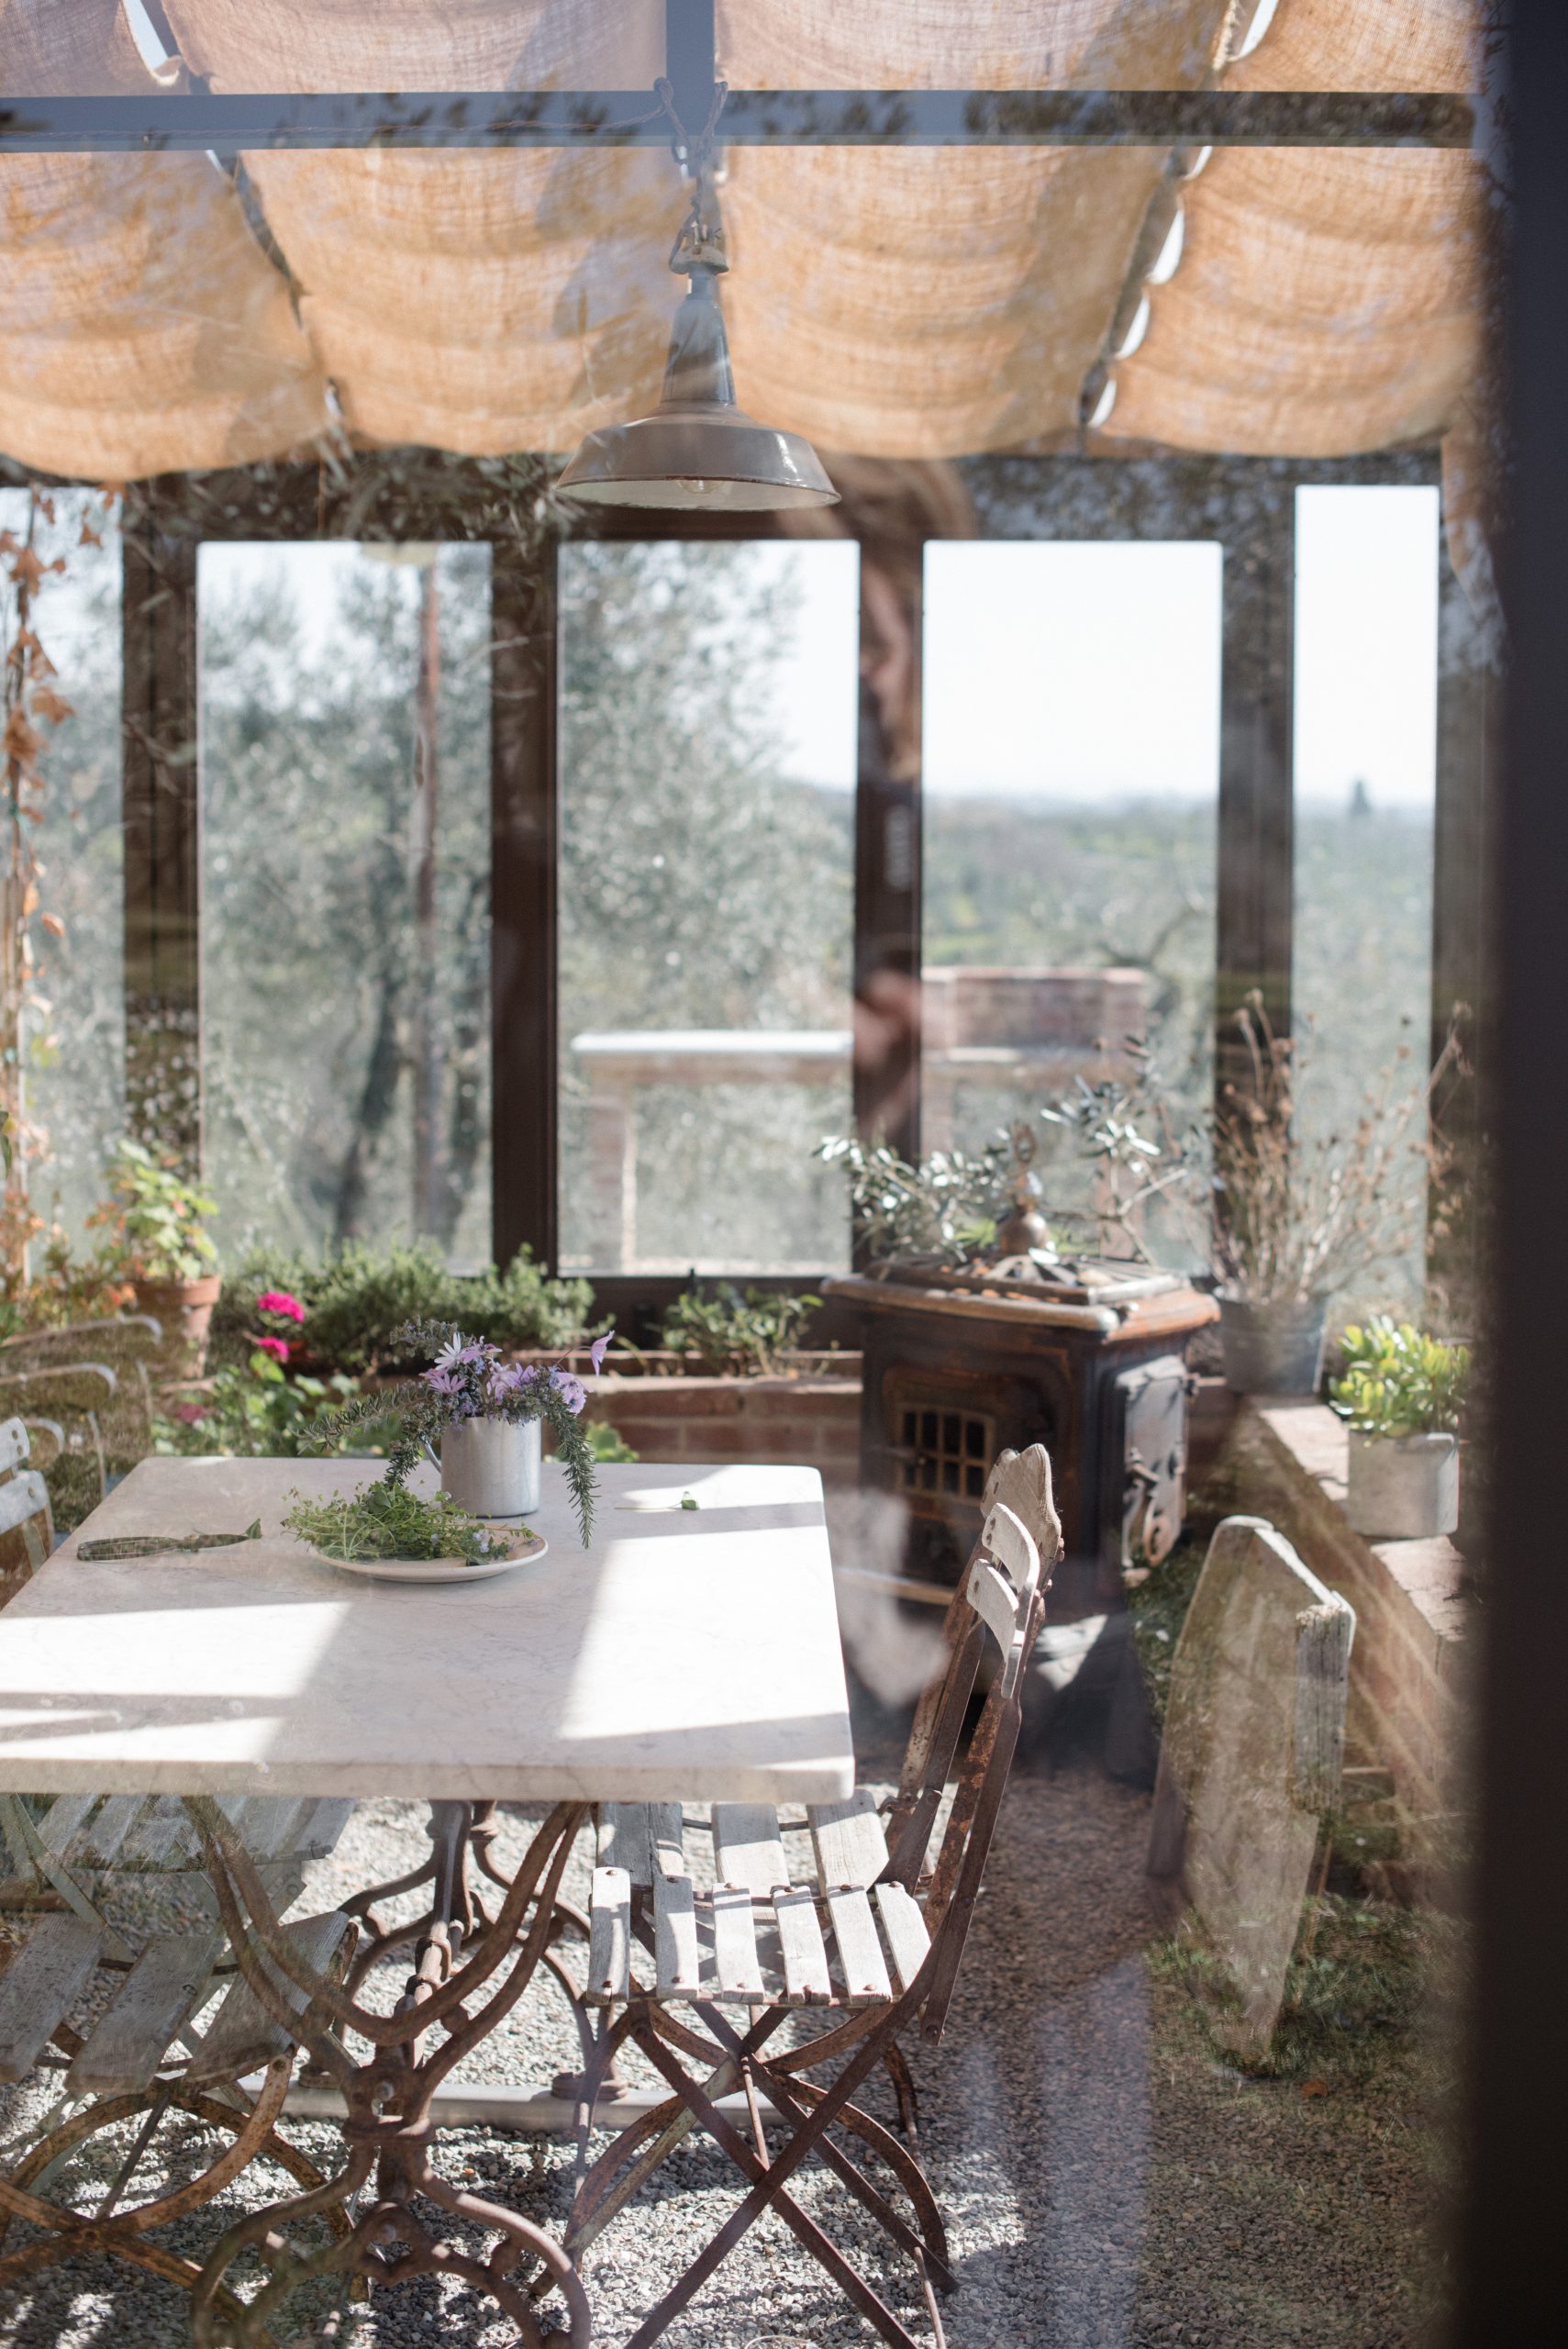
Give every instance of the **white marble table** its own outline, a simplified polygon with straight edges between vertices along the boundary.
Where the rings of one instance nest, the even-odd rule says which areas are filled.
[[[375,1462],[153,1459],[142,1462],[0,1613],[0,1791],[396,1796],[467,1800],[837,1800],[851,1794],[854,1767],[819,1476],[805,1466],[604,1466],[594,1545],[583,1551],[557,1466],[547,1462],[536,1526],[551,1546],[539,1562],[474,1586],[394,1586],[361,1580],[316,1559],[280,1529],[291,1491],[345,1492],[382,1473]],[[90,1564],[74,1554],[82,1537],[240,1530],[259,1516],[264,1538],[226,1550]]]

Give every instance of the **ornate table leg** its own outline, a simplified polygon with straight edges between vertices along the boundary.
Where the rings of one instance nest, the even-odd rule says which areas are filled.
[[[313,2277],[358,2276],[385,2286],[428,2273],[458,2275],[493,2299],[516,2324],[520,2349],[585,2349],[591,2334],[587,2302],[567,2254],[549,2234],[514,2211],[451,2188],[433,2167],[432,2099],[442,2079],[504,2020],[533,1977],[556,1931],[560,1883],[587,1807],[559,1804],[543,1821],[491,1919],[470,1901],[464,1868],[474,1820],[469,1803],[432,1806],[432,1906],[417,1939],[413,1971],[394,2015],[376,2014],[358,2002],[353,1974],[341,1988],[305,1967],[283,1932],[254,1864],[213,1801],[188,1800],[234,1954],[261,2005],[296,2036],[346,2100],[346,2163],[325,2186],[240,2221],[214,2250],[194,2298],[193,2333],[199,2349],[258,2343],[290,2293]],[[412,2208],[417,2197],[495,2232],[501,2239],[483,2260],[432,2234]],[[368,2201],[344,2239],[300,2254],[289,2243],[289,2231],[318,2212],[342,2209],[366,2187]],[[270,2275],[239,2320],[218,2313],[223,2275],[246,2248],[259,2253]],[[565,2321],[550,2323],[538,2305],[545,2289],[560,2291]],[[356,2061],[343,2034],[369,2042],[369,2060]],[[427,2042],[438,2024],[447,2034],[433,2050]]]

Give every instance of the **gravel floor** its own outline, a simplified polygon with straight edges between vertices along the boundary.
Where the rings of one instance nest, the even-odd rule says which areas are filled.
[[[1146,1903],[1141,1866],[1147,1798],[1085,1766],[1014,1780],[944,2045],[913,2053],[926,2115],[928,2164],[950,2222],[961,2288],[943,2310],[953,2349],[1096,2348],[1187,2349],[1392,2349],[1418,2338],[1429,2259],[1420,2237],[1430,2138],[1429,2065],[1418,2033],[1385,2017],[1366,2027],[1311,2043],[1279,2078],[1247,2080],[1215,2058],[1190,1982]],[[873,2339],[776,2220],[757,2227],[667,2337],[673,2349],[740,2349],[764,2340],[830,2349]],[[691,2143],[606,2238],[586,2269],[597,2341],[613,2349],[734,2201],[733,2172]],[[0,2299],[0,2341],[21,2349],[162,2349],[189,2338],[182,2296],[128,2266],[86,2260],[30,2277]],[[570,2151],[564,2143],[459,2129],[443,2140],[442,2169],[494,2199],[558,2225],[570,2196]],[[349,2309],[335,2340],[362,2349],[413,2343],[495,2349],[514,2336],[466,2289],[444,2278]],[[384,1801],[361,1806],[334,1858],[316,1869],[306,1904],[315,1909],[406,1867],[424,1847],[417,1807]],[[475,2076],[546,2081],[573,2060],[575,2040],[562,2001],[537,1989],[470,2067]],[[920,2336],[921,2307],[906,2270],[886,2260],[831,2181],[813,2172],[801,2195]],[[283,2190],[278,2173],[256,2170],[174,2238],[173,2247],[200,2257],[223,2226]],[[315,2342],[330,2304],[300,2297],[279,2349]],[[311,2157],[330,2167],[336,2132],[289,2124]],[[8,2139],[30,2107],[17,2091],[0,2122]],[[520,1850],[529,1815],[509,1817],[507,1849]],[[180,2133],[169,2128],[167,2165],[178,2167]]]

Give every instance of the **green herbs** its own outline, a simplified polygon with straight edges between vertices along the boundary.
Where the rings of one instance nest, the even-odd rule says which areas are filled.
[[[132,1278],[156,1282],[184,1282],[209,1275],[217,1262],[217,1249],[205,1229],[205,1219],[216,1212],[216,1203],[199,1186],[186,1181],[172,1167],[161,1163],[142,1146],[126,1138],[117,1145],[110,1164],[109,1185],[112,1203],[94,1219],[113,1226],[116,1252]]]
[[[1351,1326],[1343,1332],[1345,1375],[1329,1387],[1332,1407],[1353,1429],[1375,1437],[1396,1438],[1456,1430],[1472,1357],[1464,1347],[1445,1344],[1411,1326],[1377,1315],[1362,1328]]]
[[[477,1564],[506,1553],[512,1536],[500,1536],[441,1496],[425,1501],[403,1485],[383,1480],[356,1496],[335,1495],[318,1502],[295,1492],[284,1526],[315,1551],[328,1558],[354,1562],[371,1560],[412,1561],[462,1558]]]
[[[684,1293],[666,1315],[662,1332],[663,1347],[695,1363],[705,1373],[715,1375],[763,1375],[777,1370],[781,1354],[795,1344],[806,1321],[822,1300],[814,1295],[777,1295],[750,1287],[743,1293],[727,1282],[706,1296],[695,1286]]]

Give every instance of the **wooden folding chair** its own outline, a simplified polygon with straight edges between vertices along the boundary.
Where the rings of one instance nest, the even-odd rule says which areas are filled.
[[[41,1565],[53,1549],[54,1531],[49,1490],[41,1474],[29,1464],[31,1443],[28,1431],[20,1418],[11,1417],[0,1421],[0,1606]]]
[[[579,2179],[565,2243],[575,2260],[693,2127],[703,2126],[749,2182],[740,2206],[642,2321],[626,2349],[648,2349],[764,2210],[773,2209],[894,2349],[916,2349],[910,2333],[789,2189],[806,2157],[817,2156],[916,2266],[939,2344],[944,2338],[932,2285],[952,2288],[943,2222],[920,2159],[914,2087],[899,2041],[912,2030],[940,2039],[1019,1731],[1021,1678],[1043,1617],[1043,1586],[1061,1549],[1047,1455],[1039,1446],[1000,1458],[986,1486],[984,1525],[946,1620],[946,1667],[923,1695],[886,1825],[871,1791],[806,1811],[814,1867],[792,1868],[784,1840],[796,1826],[762,1805],[713,1806],[714,1888],[702,1891],[685,1866],[679,1805],[604,1807],[593,1893],[588,1998],[611,2009],[580,2091]],[[673,2094],[587,2165],[587,2137],[595,2098],[617,2053],[629,2040],[667,2080]],[[886,2066],[897,2098],[904,2142],[852,2100],[878,2065]],[[907,2218],[828,2130],[839,2128],[889,2165],[908,2203]],[[783,2024],[818,2011],[827,2028],[781,2053],[773,2045]],[[986,1662],[993,1673],[976,1728],[959,1758],[967,1711]],[[740,2090],[748,2100],[750,2139],[717,2110],[717,2099]],[[652,1959],[654,1981],[645,1987],[631,1972],[634,1944]],[[787,2138],[770,2148],[763,2121],[767,2106]],[[935,1833],[954,1765],[957,1787],[945,1824]]]
[[[152,2234],[206,2205],[254,2159],[271,2159],[309,2192],[324,2180],[276,2129],[299,2040],[266,2012],[233,1965],[197,1856],[197,1833],[177,1797],[0,1797],[0,1825],[10,1872],[0,1887],[0,1912],[36,1914],[0,1976],[0,2083],[47,2087],[45,2110],[0,2151],[0,2288],[62,2258],[101,2249],[194,2292],[202,2270]],[[259,1863],[279,1908],[298,1896],[307,1861],[332,1850],[353,1807],[349,1801],[236,1797],[221,1807]],[[128,1937],[111,1925],[93,1898],[95,1871],[141,1874],[209,1914],[209,1923]],[[203,2131],[193,2175],[138,2199],[134,2185],[164,2119],[183,2115]],[[357,1931],[354,1919],[335,1911],[291,1924],[288,1937],[305,1963],[331,1976],[344,1971]],[[14,2221],[35,2229],[32,2239],[7,2248]],[[280,1980],[280,1991],[299,2010],[306,2000]],[[181,2146],[181,2167],[192,2167],[191,2147]],[[258,2088],[239,2084],[260,2071]]]

